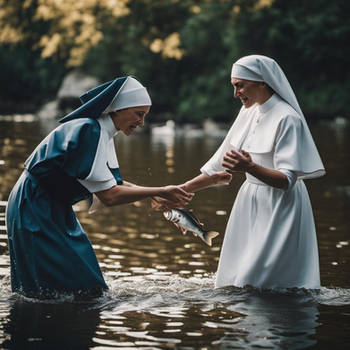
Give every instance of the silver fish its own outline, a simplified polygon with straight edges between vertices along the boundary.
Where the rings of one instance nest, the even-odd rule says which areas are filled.
[[[193,232],[194,235],[198,235],[204,242],[210,246],[212,245],[212,239],[220,233],[213,231],[204,231],[197,217],[193,214],[186,210],[180,209],[173,209],[168,211],[163,212],[164,217],[171,222],[180,227],[189,231]]]

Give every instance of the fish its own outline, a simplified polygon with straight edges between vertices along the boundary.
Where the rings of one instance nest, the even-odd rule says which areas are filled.
[[[163,216],[169,221],[173,223],[181,228],[192,232],[196,236],[198,235],[207,245],[212,246],[212,239],[219,235],[219,232],[213,231],[204,231],[199,220],[195,215],[187,210],[183,209],[171,209],[163,212]]]

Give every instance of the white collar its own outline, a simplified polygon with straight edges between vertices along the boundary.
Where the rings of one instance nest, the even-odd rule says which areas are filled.
[[[281,99],[278,95],[274,93],[266,102],[260,105],[258,105],[258,111],[262,114],[266,113],[274,107]]]
[[[107,133],[109,137],[110,138],[114,137],[117,133],[117,131],[114,124],[112,119],[108,113],[103,113],[98,119],[102,129],[107,131]]]

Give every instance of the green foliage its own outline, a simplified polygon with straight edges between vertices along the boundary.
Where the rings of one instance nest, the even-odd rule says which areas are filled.
[[[224,3],[216,2],[209,2],[203,5],[200,12],[190,18],[184,25],[181,31],[181,43],[186,53],[180,64],[182,83],[179,90],[179,102],[175,114],[186,119],[201,120],[205,118],[226,119],[230,119],[232,114],[232,88],[230,84],[230,78],[229,74],[232,63],[229,53],[232,43],[226,41],[228,29],[231,25],[232,17],[231,11],[234,1],[228,1]]]
[[[22,40],[15,44],[4,44],[0,45],[0,93],[1,97],[0,104],[0,112],[4,113],[19,112],[23,113],[36,111],[42,103],[55,94],[66,70],[64,62],[57,57],[53,58],[43,59],[41,56],[40,50],[35,47],[42,33],[46,32],[49,24],[40,20],[36,21],[33,20],[37,6],[36,1],[28,2],[28,6],[24,6],[23,1],[9,0],[2,0],[2,4],[6,9],[10,10],[11,16],[6,16],[7,23],[17,28],[21,28],[23,35]]]
[[[276,0],[272,7],[263,9],[259,11],[247,11],[240,16],[237,28],[237,40],[242,54],[261,53],[272,57],[277,60],[287,75],[303,109],[306,114],[318,118],[341,113],[344,114],[348,113],[346,93],[350,76],[347,68],[349,64],[350,48],[347,42],[350,35],[350,23],[348,19],[348,14],[350,10],[350,3],[345,0],[330,1],[326,0],[309,1],[289,0],[290,1]]]
[[[152,114],[174,111],[173,107],[176,103],[179,78],[176,73],[180,62],[172,58],[166,59],[159,54],[151,51],[150,46],[153,40],[160,38],[165,38],[170,34],[181,29],[182,23],[189,15],[189,2],[133,0],[129,2],[130,14],[116,21],[104,21],[104,38],[98,46],[90,51],[84,63],[84,68],[87,72],[95,74],[102,80],[108,80],[121,75],[136,75],[148,87],[153,101]]]
[[[4,113],[19,112],[24,113],[36,111],[39,107],[46,99],[55,94],[65,71],[64,65],[56,61],[54,62],[50,59],[42,59],[39,53],[22,46],[11,47],[3,45],[0,49],[0,64],[1,68],[0,73],[0,93],[1,97],[0,104],[0,111]]]
[[[222,121],[231,121],[234,114],[240,107],[240,103],[233,99],[233,90],[230,83],[230,72],[232,63],[241,56],[254,53],[271,56],[280,64],[290,81],[306,115],[319,118],[340,114],[347,115],[347,99],[350,77],[348,68],[350,53],[347,43],[350,36],[350,24],[347,15],[350,11],[350,2],[343,0],[316,0],[312,1],[290,0],[276,0],[271,2],[271,6],[263,6],[261,0],[153,0],[130,0],[127,4],[129,14],[116,18],[106,9],[96,9],[98,29],[103,35],[102,40],[88,51],[81,69],[103,81],[127,74],[137,75],[148,88],[153,100],[152,115],[154,120],[167,118],[170,114],[180,122],[185,121],[199,122],[206,118],[212,118]],[[67,64],[71,46],[63,47],[50,58],[44,59],[40,57],[39,39],[52,29],[53,20],[33,19],[38,2],[33,0],[28,2],[30,6],[24,7],[19,0],[1,0],[7,6],[12,6],[9,23],[20,26],[26,35],[20,43],[0,45],[0,63],[2,68],[0,72],[2,101],[13,101],[15,106],[37,105],[56,93],[63,75],[68,71]],[[179,45],[176,45],[176,34],[179,38]],[[4,102],[1,102],[0,109],[4,110]],[[167,51],[167,45],[174,51]]]

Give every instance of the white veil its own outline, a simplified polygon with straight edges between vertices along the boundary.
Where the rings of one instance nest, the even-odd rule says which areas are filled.
[[[232,65],[231,77],[247,80],[254,81],[264,82],[270,86],[278,96],[292,108],[299,117],[302,122],[301,127],[297,128],[285,146],[287,156],[283,160],[283,168],[289,170],[296,172],[299,178],[313,178],[321,176],[325,173],[324,167],[306,121],[293,91],[284,73],[278,64],[272,59],[268,57],[259,55],[249,55],[241,58]],[[224,141],[218,150],[206,164],[202,167],[201,171],[211,176],[214,172],[224,170],[221,164],[224,153],[233,147],[239,150],[250,127],[251,114],[254,114],[254,107],[246,108],[243,106]],[[265,136],[272,138],[275,130],[278,126],[279,120],[272,121],[271,127],[266,132]]]
[[[304,117],[295,95],[287,78],[277,62],[271,58],[260,55],[249,55],[241,58],[232,65],[231,77],[256,81],[262,81],[269,85],[274,91],[277,94],[291,106],[300,116]]]

